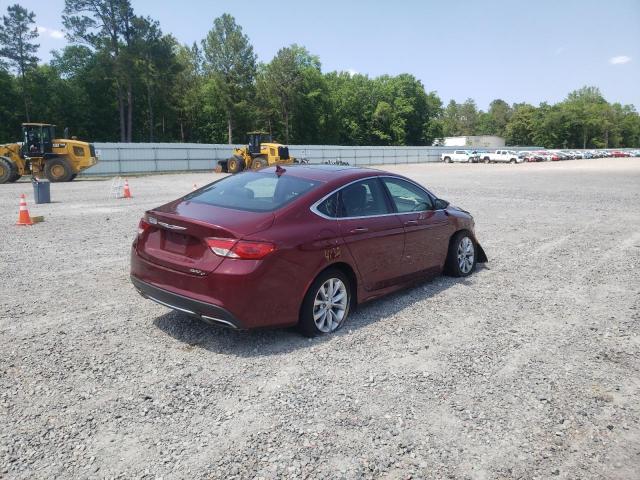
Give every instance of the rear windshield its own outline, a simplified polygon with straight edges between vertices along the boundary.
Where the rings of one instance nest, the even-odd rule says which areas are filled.
[[[274,211],[289,203],[317,186],[319,182],[296,177],[286,174],[279,177],[274,173],[246,172],[241,174],[226,177],[186,196],[186,200],[215,206],[248,211],[263,212]]]

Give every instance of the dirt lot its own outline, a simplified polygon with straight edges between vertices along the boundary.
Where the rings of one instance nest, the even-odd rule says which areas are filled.
[[[362,307],[337,335],[310,341],[289,330],[243,333],[214,328],[140,298],[128,280],[129,248],[142,212],[214,179],[214,174],[181,174],[131,178],[132,200],[107,199],[110,181],[83,181],[52,185],[53,204],[34,206],[30,184],[0,185],[0,294],[0,477],[13,478],[432,478],[638,478],[640,458],[640,159],[606,159],[523,165],[431,165],[389,167],[431,187],[439,195],[474,213],[479,237],[491,261],[468,280],[442,278]],[[19,192],[28,193],[31,215],[45,215],[46,222],[32,227],[15,227]]]

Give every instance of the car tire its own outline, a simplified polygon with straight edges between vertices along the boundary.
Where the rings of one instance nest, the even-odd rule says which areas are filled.
[[[64,182],[71,181],[71,178],[74,172],[69,161],[63,157],[58,157],[47,161],[44,170],[45,177],[51,182]]]
[[[232,156],[234,157],[229,158],[227,162],[227,167],[228,173],[235,174],[245,169],[245,163],[243,158],[236,156]]]
[[[15,164],[6,157],[0,157],[0,184],[8,183],[16,180],[11,180],[16,176],[17,172],[17,168]]]
[[[312,337],[333,333],[343,326],[350,312],[352,296],[351,283],[348,277],[341,270],[330,268],[321,273],[314,281],[307,292],[303,301],[300,314],[298,328],[305,337]],[[332,293],[328,292],[333,289]]]
[[[445,157],[444,160],[445,163],[452,163],[451,158],[449,157]]]
[[[259,156],[255,158],[254,158],[252,163],[252,167],[254,170],[258,170],[268,166],[268,162],[264,156]]]
[[[514,164],[518,163],[517,162],[517,160],[512,158],[509,163]]]
[[[477,261],[477,252],[476,245],[471,235],[467,231],[462,231],[455,234],[451,239],[449,245],[448,253],[445,265],[445,273],[450,276],[457,277],[465,277],[471,274],[475,270]]]
[[[491,163],[490,162],[490,161],[489,157],[485,157],[484,159],[484,163],[487,164]]]

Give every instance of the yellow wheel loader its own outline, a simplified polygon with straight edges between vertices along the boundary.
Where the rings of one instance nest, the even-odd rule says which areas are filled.
[[[270,135],[264,132],[248,132],[249,140],[249,145],[234,149],[233,154],[229,159],[218,161],[220,171],[234,174],[247,169],[252,169],[256,170],[268,166],[278,164],[291,164],[296,162],[295,158],[290,157],[288,147],[278,143],[273,143]]]
[[[0,184],[14,182],[24,175],[31,175],[37,177],[45,177],[52,182],[61,182],[72,181],[78,173],[96,164],[98,161],[93,144],[72,139],[56,139],[55,134],[55,125],[38,123],[22,123],[23,138],[22,142],[11,144],[0,145]]]

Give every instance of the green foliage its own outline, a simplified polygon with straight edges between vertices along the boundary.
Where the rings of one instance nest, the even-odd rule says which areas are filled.
[[[205,60],[204,65],[210,85],[215,91],[215,98],[222,104],[227,117],[228,137],[228,144],[233,143],[233,132],[234,124],[238,123],[242,124],[242,120],[246,115],[247,102],[253,90],[256,72],[256,56],[248,37],[242,32],[242,28],[236,24],[234,17],[228,14],[224,14],[214,20],[214,25],[202,42]]]
[[[498,98],[484,112],[470,98],[461,103],[451,100],[445,107],[436,92],[427,92],[422,82],[410,74],[370,76],[343,72],[322,72],[320,59],[302,46],[294,44],[280,49],[268,63],[257,64],[253,46],[233,17],[227,14],[215,19],[205,39],[190,46],[181,45],[170,35],[163,34],[157,21],[136,15],[129,0],[66,0],[62,18],[70,44],[54,54],[49,64],[37,66],[35,16],[18,5],[9,7],[0,27],[0,77],[0,142],[17,140],[20,123],[29,118],[70,128],[73,135],[95,141],[242,142],[249,130],[266,130],[281,142],[297,144],[388,145],[430,145],[446,136],[469,135],[500,135],[511,145],[534,145],[559,148],[611,148],[640,145],[640,117],[633,106],[608,103],[596,87],[585,87],[570,93],[565,100],[553,105],[510,104]]]
[[[29,75],[36,67],[38,59],[36,55],[39,45],[31,41],[38,37],[38,32],[35,26],[35,14],[17,4],[7,7],[7,15],[3,15],[0,30],[0,58],[4,58],[9,67],[14,69],[20,78],[20,85],[24,106],[25,118],[30,121],[30,107],[31,101],[29,93]]]

